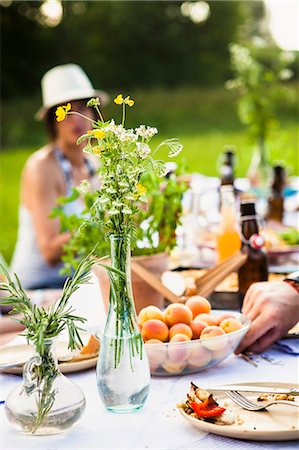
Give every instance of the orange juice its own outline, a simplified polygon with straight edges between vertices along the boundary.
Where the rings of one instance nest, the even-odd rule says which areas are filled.
[[[237,221],[235,211],[235,204],[232,186],[221,186],[221,218],[219,230],[217,234],[217,258],[218,262],[223,261],[237,252],[241,249],[241,241],[240,236],[237,229]]]

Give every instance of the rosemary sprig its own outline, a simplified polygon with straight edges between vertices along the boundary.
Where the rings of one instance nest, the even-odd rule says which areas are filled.
[[[61,297],[46,310],[43,306],[39,307],[31,303],[29,298],[23,288],[17,275],[15,273],[15,282],[5,268],[0,263],[0,268],[8,282],[0,282],[0,291],[5,291],[9,294],[1,300],[1,304],[13,306],[10,314],[21,313],[23,318],[16,320],[26,328],[23,334],[29,342],[33,344],[40,358],[40,363],[36,362],[35,379],[35,385],[25,388],[28,395],[34,391],[36,392],[37,413],[32,415],[32,421],[28,425],[28,429],[33,433],[42,426],[53,406],[55,399],[56,392],[53,384],[59,372],[51,351],[51,340],[57,336],[67,327],[69,340],[68,347],[72,349],[79,348],[83,345],[79,332],[84,330],[78,326],[85,322],[87,319],[75,315],[72,307],[68,305],[69,300],[71,296],[81,285],[86,284],[90,281],[90,271],[93,264],[98,264],[105,267],[110,275],[115,273],[122,277],[122,273],[118,270],[99,263],[102,258],[99,258],[89,255],[81,261],[76,270],[72,278],[68,278],[64,285]],[[110,281],[114,282],[112,276]]]

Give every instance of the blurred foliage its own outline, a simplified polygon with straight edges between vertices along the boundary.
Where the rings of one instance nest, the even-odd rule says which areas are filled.
[[[30,95],[39,92],[40,78],[50,67],[68,62],[78,63],[84,68],[98,88],[126,90],[133,87],[165,86],[169,87],[188,84],[209,83],[219,83],[227,78],[229,71],[228,43],[236,37],[238,26],[245,21],[244,2],[234,1],[206,1],[211,11],[208,19],[197,24],[181,13],[182,1],[62,1],[64,16],[59,25],[54,28],[44,26],[40,16],[41,1],[12,1],[9,6],[1,6],[1,54],[3,59],[1,83],[2,95],[7,98]]]
[[[236,90],[239,96],[238,103],[238,112],[241,122],[249,127],[249,132],[252,139],[259,146],[263,147],[273,129],[278,126],[278,119],[277,114],[278,105],[284,102],[291,102],[295,104],[296,100],[295,90],[284,82],[293,77],[293,72],[288,68],[290,64],[295,59],[295,55],[291,52],[277,51],[275,57],[269,57],[269,53],[263,53],[263,49],[255,49],[246,47],[232,42],[230,46],[232,68],[234,72],[234,78],[226,82],[227,88]]]

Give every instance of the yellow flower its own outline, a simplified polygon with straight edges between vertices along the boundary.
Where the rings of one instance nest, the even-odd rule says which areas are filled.
[[[130,99],[130,96],[128,96],[124,99],[124,103],[127,104],[128,104],[128,106],[132,107],[134,104],[135,103],[134,100]]]
[[[56,112],[56,116],[57,116],[56,120],[59,122],[64,121],[67,115],[67,112],[70,111],[71,107],[71,104],[69,103],[65,106],[61,106],[57,107]]]
[[[98,139],[104,139],[105,135],[105,132],[103,130],[95,129],[93,133],[94,137]]]
[[[119,105],[123,104],[124,100],[122,94],[119,94],[114,100],[114,102],[118,105]]]
[[[89,135],[93,134],[93,130],[88,130],[87,133]]]
[[[101,148],[98,146],[93,147],[93,150],[92,150],[95,155],[100,156],[101,152]]]
[[[145,194],[147,190],[146,187],[139,183],[138,184],[137,186],[138,194],[139,195]]]

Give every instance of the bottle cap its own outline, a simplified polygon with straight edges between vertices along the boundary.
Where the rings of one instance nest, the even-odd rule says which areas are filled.
[[[262,235],[258,234],[253,234],[249,239],[249,245],[254,249],[260,249],[264,246],[265,242],[265,239]]]

